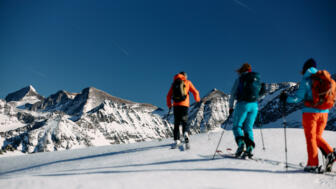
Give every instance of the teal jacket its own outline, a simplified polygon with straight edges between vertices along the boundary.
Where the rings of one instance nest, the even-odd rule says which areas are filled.
[[[229,106],[230,110],[232,107],[232,110],[234,106],[234,102],[237,98],[237,91],[240,80],[240,76],[235,80],[235,81],[231,89],[230,97],[229,102]],[[241,74],[242,75],[246,74],[249,72],[245,72]]]
[[[233,86],[231,90],[229,102],[229,108],[232,109],[233,109],[234,105],[234,102],[237,97],[237,90],[239,82],[239,78],[237,79],[236,79]]]
[[[299,88],[293,96],[289,96],[287,99],[287,103],[297,103],[302,101],[311,100],[313,99],[312,94],[312,90],[311,88],[312,82],[310,78],[311,75],[316,73],[318,71],[316,68],[312,67],[308,69],[303,76],[303,78],[300,83]],[[329,110],[322,110],[305,106],[302,110],[302,112],[311,113],[329,113]]]

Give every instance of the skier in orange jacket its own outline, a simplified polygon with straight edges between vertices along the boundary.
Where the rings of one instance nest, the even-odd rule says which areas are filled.
[[[187,149],[190,148],[189,141],[189,128],[187,123],[188,119],[188,110],[190,103],[189,93],[190,91],[193,95],[196,102],[199,102],[200,100],[199,92],[198,91],[194,86],[191,81],[190,82],[187,78],[187,74],[184,72],[180,72],[180,73],[174,76],[174,81],[171,87],[170,88],[166,98],[167,102],[167,105],[169,109],[173,106],[174,116],[174,138],[175,144],[171,147],[175,148],[179,146],[181,144],[180,140],[180,136],[179,127],[182,123],[184,139],[186,144]],[[179,93],[181,89],[183,94],[179,94]],[[181,96],[182,97],[177,97],[177,96]],[[173,105],[172,102],[172,98],[173,100]]]

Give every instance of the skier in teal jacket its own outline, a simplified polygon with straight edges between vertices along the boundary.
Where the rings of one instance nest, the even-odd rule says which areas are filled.
[[[253,132],[253,126],[257,116],[258,112],[258,101],[259,95],[262,95],[265,91],[265,84],[260,85],[260,80],[258,80],[257,84],[253,85],[257,88],[253,89],[258,93],[255,96],[254,100],[243,100],[245,99],[240,97],[246,95],[251,95],[249,94],[239,94],[244,92],[242,88],[247,84],[242,83],[242,78],[252,71],[250,64],[244,63],[241,68],[237,70],[238,75],[239,73],[239,78],[235,81],[231,91],[231,94],[229,103],[230,111],[230,116],[233,112],[233,132],[238,148],[235,154],[237,158],[238,157],[251,157],[253,156],[252,152],[255,146]],[[260,74],[254,73],[257,80],[260,79],[259,75]],[[236,107],[234,110],[234,100],[237,100]]]

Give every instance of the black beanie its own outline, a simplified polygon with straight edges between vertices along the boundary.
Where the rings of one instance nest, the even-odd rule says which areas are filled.
[[[314,59],[312,58],[309,59],[305,62],[302,70],[302,74],[304,74],[308,69],[312,67],[316,68],[316,63]]]

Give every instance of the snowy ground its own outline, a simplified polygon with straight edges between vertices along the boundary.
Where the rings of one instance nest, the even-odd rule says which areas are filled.
[[[299,168],[289,168],[287,173],[284,164],[275,165],[267,162],[256,162],[251,160],[225,159],[217,156],[215,160],[211,159],[221,133],[221,131],[197,135],[191,137],[192,150],[188,151],[170,150],[171,139],[166,140],[123,145],[115,145],[46,153],[41,153],[29,155],[9,156],[0,156],[0,188],[32,188],[36,189],[83,188],[141,188],[145,189],[178,188],[199,188],[216,189],[220,188],[229,189],[239,188],[260,189],[268,188],[277,189],[285,189],[297,188],[314,189],[335,188],[336,182],[335,174],[324,175],[305,173]],[[254,156],[277,162],[284,162],[284,134],[283,129],[264,129],[263,133],[266,145],[266,151],[262,150],[260,130],[255,129],[255,138],[257,145]],[[302,129],[287,129],[289,163],[296,164],[307,161],[306,148]],[[231,131],[225,131],[220,148],[224,151],[228,148],[236,149]],[[324,136],[332,146],[336,147],[336,132],[325,131]],[[336,169],[336,165],[334,165],[334,172]]]

